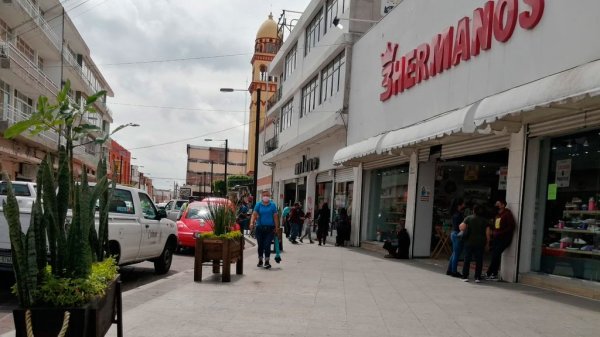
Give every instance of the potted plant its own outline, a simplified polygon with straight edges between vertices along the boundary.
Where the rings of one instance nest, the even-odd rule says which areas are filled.
[[[68,95],[70,85],[68,81],[56,98],[56,103],[51,104],[47,98],[42,96],[38,99],[37,110],[26,120],[16,123],[4,132],[5,138],[13,138],[27,131],[34,136],[42,132],[53,130],[65,141],[65,145],[58,144],[58,163],[50,156],[46,156],[39,167],[37,175],[37,198],[33,204],[29,223],[21,223],[18,203],[7,176],[2,177],[9,184],[7,199],[3,209],[9,228],[13,265],[16,283],[12,291],[17,295],[20,307],[12,312],[17,336],[104,336],[113,322],[116,312],[116,304],[120,309],[120,284],[115,260],[108,256],[108,209],[111,197],[107,175],[106,160],[101,158],[97,166],[95,187],[88,184],[87,169],[83,167],[80,178],[76,179],[73,164],[74,148],[92,143],[102,144],[109,138],[109,134],[103,135],[101,129],[86,122],[85,115],[96,113],[92,105],[105,92],[100,92],[90,97],[80,106],[70,101]],[[95,217],[96,209],[99,214],[97,231]],[[120,126],[115,132],[126,126]],[[118,330],[122,334],[122,325]]]
[[[198,282],[202,282],[202,264],[206,262],[212,262],[213,269],[213,273],[219,273],[221,263],[223,267],[222,276],[222,282],[230,282],[230,263],[236,263],[236,274],[240,275],[243,274],[243,261],[244,239],[240,231],[234,229],[236,216],[234,211],[227,203],[215,202],[209,202],[208,205],[212,231],[205,233],[196,233],[195,261],[194,266],[194,281]]]

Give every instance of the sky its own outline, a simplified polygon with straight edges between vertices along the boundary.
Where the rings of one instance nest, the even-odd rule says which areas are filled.
[[[229,148],[247,148],[249,94],[245,92],[220,93],[219,88],[247,89],[251,79],[251,60],[257,31],[271,11],[276,22],[283,10],[303,11],[310,0],[66,0],[63,4],[89,48],[94,61],[114,92],[114,97],[109,97],[107,101],[113,115],[112,129],[127,123],[138,123],[139,127],[123,129],[112,138],[132,153],[132,165],[142,165],[141,171],[152,178],[155,188],[172,189],[175,182],[184,184],[186,172],[186,144],[201,146],[224,146],[223,139],[229,139]],[[207,137],[216,140],[207,143]]]

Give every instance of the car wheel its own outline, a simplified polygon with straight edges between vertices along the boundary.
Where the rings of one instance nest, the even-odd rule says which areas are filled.
[[[164,249],[162,253],[154,262],[155,274],[166,274],[170,269],[173,257],[173,254],[175,246],[171,242],[167,242]]]

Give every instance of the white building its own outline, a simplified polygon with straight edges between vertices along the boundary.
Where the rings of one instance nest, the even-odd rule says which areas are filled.
[[[114,94],[91,58],[89,49],[58,0],[10,0],[0,2],[0,132],[17,122],[26,119],[36,108],[38,97],[42,95],[47,96],[52,101],[64,82],[71,81],[71,90],[69,95],[74,102],[80,102],[100,90],[106,90],[109,97]],[[35,137],[25,134],[13,140],[0,138],[0,160],[3,168],[12,179],[34,180],[37,166],[46,153],[56,151],[58,138],[55,132],[45,132]],[[83,164],[89,166],[88,173],[94,173],[102,149],[93,142],[76,149],[75,160],[76,170],[80,171]],[[112,116],[106,105],[106,96],[100,98],[94,106],[99,113],[86,116],[88,122],[102,128],[104,133],[109,132]]]
[[[412,240],[410,255],[416,257],[436,256],[437,248],[448,248],[449,206],[453,198],[463,197],[470,208],[474,203],[489,206],[504,197],[518,224],[510,245],[503,253],[501,268],[501,279],[538,285],[600,299],[600,214],[598,210],[600,194],[600,46],[595,35],[600,29],[596,14],[600,9],[599,1],[494,0],[486,2],[474,0],[439,1],[435,0],[405,0],[354,44],[349,106],[348,145],[336,152],[335,164],[356,168],[355,188],[353,228],[355,244],[380,246],[397,226],[406,226]]]
[[[321,206],[326,201],[334,211],[341,207],[351,208],[354,188],[354,168],[337,168],[333,166],[333,157],[337,150],[345,146],[348,118],[348,96],[350,76],[349,62],[352,57],[352,43],[381,17],[381,1],[353,0],[312,0],[305,10],[269,66],[269,73],[279,78],[279,92],[271,103],[266,115],[273,123],[267,122],[265,133],[266,142],[261,161],[272,166],[274,199],[281,205],[300,201],[306,210],[313,212]],[[336,17],[342,20],[343,29],[333,24]],[[365,21],[347,20],[351,18]]]

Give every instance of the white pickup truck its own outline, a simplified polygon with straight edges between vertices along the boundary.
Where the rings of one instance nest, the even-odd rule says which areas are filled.
[[[155,272],[159,274],[167,273],[170,268],[173,254],[177,245],[177,231],[175,222],[167,219],[165,212],[159,212],[149,196],[143,191],[135,188],[117,185],[109,209],[109,245],[111,254],[117,257],[118,265],[132,264],[148,260],[154,262]],[[12,270],[12,262],[8,229],[8,225],[4,216],[2,207],[0,207],[0,270]],[[25,206],[27,202],[19,200],[22,227],[25,232],[31,216],[31,202],[28,208],[21,206],[21,202]],[[18,182],[14,182],[15,190],[20,186]],[[17,194],[17,199],[25,198]],[[35,200],[35,190],[32,198]]]

